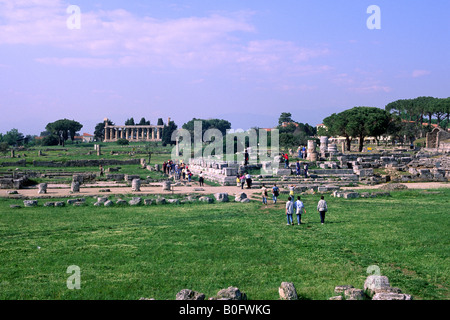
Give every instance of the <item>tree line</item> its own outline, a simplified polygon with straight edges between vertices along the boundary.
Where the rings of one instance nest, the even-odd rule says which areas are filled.
[[[355,107],[339,113],[334,113],[323,120],[324,128],[319,129],[318,135],[335,136],[340,136],[345,138],[346,142],[346,148],[349,152],[352,140],[358,139],[359,143],[358,151],[362,151],[365,137],[374,137],[378,142],[380,138],[389,138],[393,141],[408,142],[412,143],[417,139],[426,135],[426,133],[432,130],[433,125],[437,125],[444,129],[449,128],[450,104],[450,98],[417,97],[413,99],[403,99],[397,100],[386,105],[384,109],[372,107]],[[429,123],[424,123],[426,118]]]
[[[322,120],[325,127],[317,128],[308,124],[294,121],[291,113],[282,112],[278,120],[278,124],[275,128],[279,130],[280,147],[287,148],[296,147],[300,145],[306,145],[309,139],[316,139],[320,135],[345,137],[347,151],[350,150],[351,143],[357,139],[359,143],[358,150],[362,151],[365,137],[373,137],[378,140],[382,138],[403,142],[408,141],[412,142],[416,139],[422,137],[436,125],[446,129],[450,127],[450,98],[439,98],[422,96],[412,99],[400,99],[387,104],[384,109],[364,106],[350,108],[339,113],[334,113]],[[42,139],[38,144],[47,145],[59,145],[63,146],[68,139],[73,140],[83,125],[76,120],[62,119],[56,121],[48,123],[41,135]],[[36,136],[29,135],[25,136],[16,129],[12,129],[5,134],[0,133],[0,151],[5,151],[10,147],[37,143]],[[231,127],[231,122],[221,119],[200,119],[194,118],[181,126],[194,135],[194,123],[200,120],[202,124],[202,135],[206,130],[214,128],[219,130],[224,136]],[[171,140],[173,133],[178,127],[173,120],[166,124],[160,117],[156,124],[164,126],[161,138],[164,146],[175,143]],[[97,141],[103,141],[105,132],[105,122],[100,122],[95,126],[94,137]],[[132,116],[125,121],[124,125],[150,125],[150,121],[143,117],[137,124]],[[112,121],[108,119],[108,125],[115,125]]]

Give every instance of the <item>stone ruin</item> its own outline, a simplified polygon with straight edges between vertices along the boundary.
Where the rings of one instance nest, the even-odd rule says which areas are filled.
[[[354,288],[352,285],[340,285],[335,287],[334,291],[337,295],[328,299],[331,300],[391,300],[389,301],[398,300],[404,301],[407,300],[413,300],[413,295],[402,293],[402,289],[395,287],[391,287],[389,280],[386,276],[371,275],[366,278],[363,289]],[[239,288],[232,286],[219,290],[216,295],[207,299],[205,294],[189,289],[183,289],[175,295],[175,300],[189,300],[193,301],[210,300],[248,300],[247,293],[242,292]],[[299,300],[303,298],[298,294],[294,283],[290,282],[282,282],[278,288],[279,300]],[[155,299],[142,297],[138,300],[153,300]]]
[[[446,152],[446,153],[450,152],[450,132],[443,129],[439,127],[437,127],[430,132],[426,134],[426,148],[429,149],[434,149],[441,152]]]
[[[426,149],[412,154],[405,149],[398,149],[391,152],[349,153],[340,153],[335,143],[330,144],[327,137],[321,137],[321,143],[318,153],[315,140],[308,141],[308,149],[307,160],[311,161],[315,159],[313,163],[316,167],[308,169],[308,176],[304,178],[303,165],[305,161],[300,160],[302,170],[300,175],[296,175],[296,160],[291,160],[289,167],[285,168],[281,156],[274,157],[274,161],[255,164],[243,165],[245,163],[220,161],[211,159],[190,159],[188,164],[191,171],[197,176],[201,171],[205,179],[222,185],[235,186],[237,174],[241,174],[249,171],[262,173],[252,175],[252,188],[261,188],[262,184],[268,187],[275,183],[280,187],[286,187],[293,184],[296,192],[310,190],[321,192],[332,192],[343,187],[351,187],[359,184],[372,185],[388,183],[423,182],[448,182],[450,175],[450,159],[447,154],[436,151],[430,152]]]

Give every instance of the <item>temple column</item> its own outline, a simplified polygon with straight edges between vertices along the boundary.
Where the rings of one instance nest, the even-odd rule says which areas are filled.
[[[152,133],[152,140],[156,139],[155,138],[155,128],[153,128],[151,129]]]
[[[125,128],[125,137],[128,141],[129,137],[129,129],[127,128]]]
[[[157,140],[160,140],[160,129],[159,128],[155,129],[157,130]]]

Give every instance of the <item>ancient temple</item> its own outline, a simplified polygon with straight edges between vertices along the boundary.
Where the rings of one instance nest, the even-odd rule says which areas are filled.
[[[165,125],[122,125],[124,126],[116,125],[108,125],[108,119],[104,119],[105,123],[105,131],[104,142],[111,142],[116,141],[119,139],[125,139],[129,141],[144,141],[155,142],[162,141],[162,131]]]

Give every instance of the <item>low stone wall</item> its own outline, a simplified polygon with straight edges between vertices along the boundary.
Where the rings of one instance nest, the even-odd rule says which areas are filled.
[[[33,166],[38,167],[94,167],[102,165],[102,166],[119,165],[125,165],[140,164],[141,159],[120,160],[100,159],[94,159],[90,160],[71,160],[63,162],[51,161],[39,161],[33,160]]]
[[[5,167],[17,167],[26,166],[26,161],[25,159],[14,162],[2,162],[1,161],[0,166]]]

